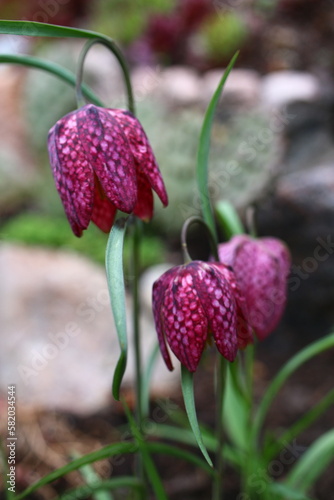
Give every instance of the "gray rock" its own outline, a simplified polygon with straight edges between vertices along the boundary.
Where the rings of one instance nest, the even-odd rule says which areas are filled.
[[[201,82],[195,71],[189,68],[181,66],[173,66],[166,69],[161,72],[161,82],[159,88],[162,98],[172,105],[180,105],[185,106],[199,102],[201,97]]]
[[[263,77],[262,79],[260,91],[263,104],[268,107],[282,107],[296,100],[311,101],[320,96],[321,88],[319,81],[316,76],[309,73],[286,70],[271,73]]]
[[[224,87],[222,99],[223,99],[224,103],[237,105],[247,107],[252,107],[258,104],[261,90],[261,79],[259,75],[256,71],[243,69],[233,69],[230,73]],[[218,70],[211,70],[204,74],[202,82],[202,101],[207,104],[211,99],[223,75],[224,71],[222,68]]]
[[[111,312],[105,273],[102,268],[75,254],[3,244],[0,248],[0,273],[1,277],[0,294],[1,337],[0,360],[0,390],[5,392],[8,384],[17,384],[18,404],[49,409],[64,410],[79,414],[94,412],[111,402],[111,383],[119,352],[118,342]],[[164,395],[174,390],[177,374],[170,374],[159,355],[151,389],[157,394]],[[141,319],[142,327],[143,367],[157,340],[151,316],[146,312]],[[133,385],[134,380],[133,352],[130,348],[128,365],[124,383]],[[128,324],[131,332],[131,299],[127,296]]]

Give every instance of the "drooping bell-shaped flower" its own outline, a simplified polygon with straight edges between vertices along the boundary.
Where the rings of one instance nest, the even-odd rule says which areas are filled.
[[[149,220],[153,214],[153,196],[152,189],[156,192],[164,205],[169,204],[163,180],[150,145],[141,124],[129,111],[103,108],[88,104],[64,116],[51,128],[48,138],[48,147],[51,166],[56,185],[68,219],[75,235],[80,236],[92,220],[103,231],[107,232],[111,229],[117,209],[127,213],[132,213],[144,220]]]
[[[268,237],[255,239],[245,235],[234,236],[229,242],[218,245],[218,253],[220,261],[226,265],[231,266],[238,283],[240,291],[245,298],[247,308],[246,315],[249,323],[260,340],[264,339],[274,330],[282,316],[285,307],[287,290],[287,279],[291,263],[289,251],[281,241],[275,238]]]
[[[167,344],[181,363],[187,367],[189,371],[195,372],[206,344],[212,335],[218,350],[227,360],[233,361],[236,355],[239,344],[238,335],[239,315],[243,327],[247,323],[243,315],[243,300],[237,289],[237,284],[228,269],[220,263],[207,263],[199,261],[194,261],[184,265],[174,267],[162,275],[153,285],[153,313],[161,351],[168,368],[172,370],[173,368],[168,350]]]

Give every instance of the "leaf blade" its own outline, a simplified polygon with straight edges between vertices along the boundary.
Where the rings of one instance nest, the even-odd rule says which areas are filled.
[[[211,208],[208,184],[208,165],[209,157],[211,132],[214,116],[219,99],[229,74],[233,67],[238,56],[239,52],[236,52],[226,69],[218,86],[210,102],[206,111],[200,135],[197,154],[196,173],[198,187],[200,198],[200,202],[202,213],[204,220],[210,229],[213,236],[217,243],[217,237],[213,213]]]
[[[126,229],[127,220],[123,218],[116,221],[110,233],[107,244],[105,261],[108,287],[113,315],[117,333],[120,348],[121,352],[114,373],[112,388],[113,395],[116,400],[120,400],[120,388],[125,371],[127,362],[127,351],[128,347],[127,334],[126,304],[123,263],[123,251],[124,237]]]
[[[62,26],[32,21],[2,20],[0,20],[0,33],[2,34],[26,36],[45,37],[58,37],[65,38],[63,37],[76,38],[102,38],[110,41],[110,38],[97,32],[76,28]]]
[[[319,437],[308,449],[297,462],[289,473],[286,483],[290,487],[298,489],[301,493],[306,493],[309,489],[323,472],[330,462],[334,460],[334,430],[332,429]]]
[[[181,384],[184,402],[189,421],[191,427],[198,445],[204,457],[210,466],[213,467],[213,464],[204,444],[200,428],[198,423],[195,405],[194,397],[193,374],[191,373],[182,365],[181,368]]]

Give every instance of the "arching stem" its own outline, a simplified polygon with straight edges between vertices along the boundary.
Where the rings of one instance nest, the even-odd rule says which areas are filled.
[[[112,52],[118,61],[120,65],[122,70],[127,92],[128,102],[128,108],[131,113],[135,115],[135,107],[133,94],[129,69],[122,53],[116,44],[111,40],[109,41],[105,39],[101,38],[97,38],[92,40],[87,41],[82,50],[79,60],[77,75],[76,91],[76,96],[78,107],[82,106],[86,103],[82,91],[82,85],[84,65],[85,59],[89,51],[93,45],[98,44],[104,45],[106,47]]]

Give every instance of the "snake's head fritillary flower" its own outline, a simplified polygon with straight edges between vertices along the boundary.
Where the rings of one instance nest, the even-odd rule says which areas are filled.
[[[51,166],[56,185],[68,219],[75,235],[80,236],[92,220],[103,232],[110,232],[117,209],[126,213],[132,213],[144,220],[149,220],[153,214],[153,197],[152,188],[156,192],[164,205],[169,204],[163,180],[147,137],[140,123],[129,111],[103,108],[88,104],[64,116],[51,128],[48,138],[48,147]]]
[[[235,292],[236,283],[230,282],[230,271],[223,265],[219,263],[207,263],[199,261],[194,261],[185,265],[177,266],[167,271],[153,284],[153,313],[161,351],[168,368],[173,369],[167,345],[179,360],[191,372],[195,372],[206,344],[212,335],[218,351],[229,361],[234,361],[239,343],[237,334],[238,324],[238,313],[242,314],[238,302],[239,298]]]
[[[231,266],[242,294],[245,298],[247,309],[246,315],[249,323],[260,340],[264,339],[274,330],[281,318],[285,307],[287,290],[287,279],[291,263],[289,251],[281,241],[275,238],[267,237],[255,239],[245,235],[234,236],[229,242],[218,245],[219,260],[226,265]]]

